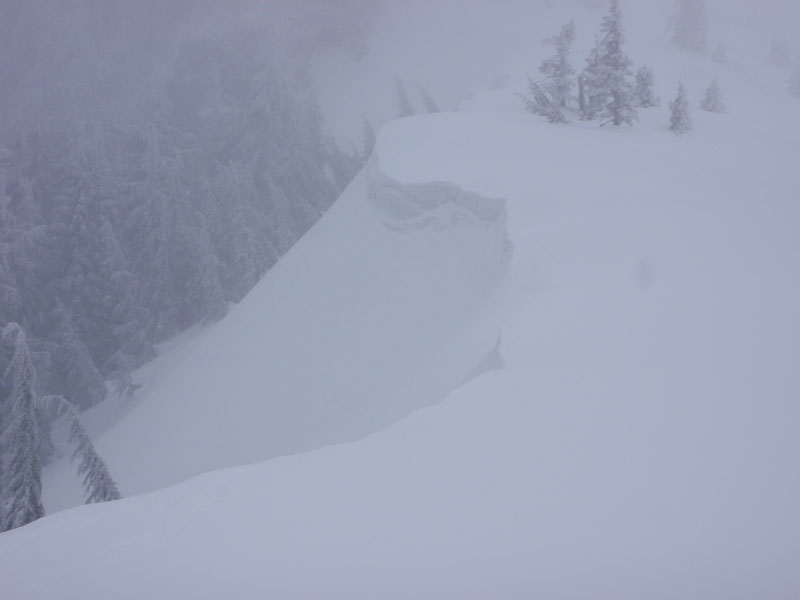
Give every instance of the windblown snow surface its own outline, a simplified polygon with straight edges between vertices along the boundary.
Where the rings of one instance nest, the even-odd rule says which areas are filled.
[[[667,132],[665,108],[642,111],[638,127],[618,130],[577,123],[554,127],[522,112],[514,94],[524,89],[522,70],[498,89],[476,93],[455,112],[407,118],[384,125],[371,161],[333,208],[225,320],[190,337],[150,367],[135,407],[96,440],[127,498],[118,502],[67,509],[0,537],[0,574],[6,599],[291,598],[791,599],[800,597],[800,401],[800,202],[800,123],[797,103],[772,84],[731,69],[720,71],[729,109],[725,116],[694,111],[695,131],[680,138]],[[679,76],[698,91],[719,65],[678,55],[656,66],[664,99]],[[45,482],[51,509],[78,503],[66,465],[55,465]]]

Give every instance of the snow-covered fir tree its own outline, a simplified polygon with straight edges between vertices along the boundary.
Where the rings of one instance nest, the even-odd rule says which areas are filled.
[[[657,107],[660,103],[660,99],[656,96],[653,88],[654,84],[654,76],[652,70],[646,66],[641,66],[636,73],[636,79],[634,95],[634,100],[636,105],[643,108]]]
[[[72,414],[70,429],[70,439],[75,447],[72,458],[78,462],[78,472],[82,479],[85,490],[85,503],[105,502],[119,499],[121,496],[115,482],[111,476],[106,464],[96,451],[89,437],[83,428],[76,414]]]
[[[404,85],[400,77],[395,79],[396,96],[398,115],[399,119],[416,114],[412,106],[411,102]]]
[[[670,130],[678,135],[691,131],[692,125],[689,113],[689,104],[687,91],[683,83],[680,83],[677,94],[674,100],[670,102],[669,106],[670,110]]]
[[[76,406],[62,396],[45,396],[39,398],[39,405],[41,409],[50,413],[56,418],[66,418],[69,423],[69,440],[73,447],[72,461],[78,463],[77,467],[78,475],[84,486],[86,504],[116,500],[121,497],[118,488],[109,471],[104,460],[99,456],[92,442],[81,423]]]
[[[139,164],[145,176],[133,187],[136,203],[126,220],[123,230],[127,245],[134,249],[131,268],[142,284],[139,289],[139,303],[159,308],[151,313],[147,328],[149,339],[165,339],[191,324],[212,315],[219,315],[223,305],[221,288],[202,226],[197,223],[190,207],[190,188],[183,175],[185,168],[177,148],[155,126],[149,128],[143,139],[144,145]]]
[[[424,110],[427,113],[436,113],[440,112],[440,110],[437,103],[433,97],[430,93],[421,83],[417,82],[417,85],[420,97],[421,98]]]
[[[709,112],[722,113],[725,111],[725,106],[717,80],[713,79],[706,91],[703,99],[701,102],[701,109]]]
[[[583,71],[578,78],[578,98],[580,115],[583,120],[594,120],[602,108],[603,94],[599,93],[603,88],[603,76],[600,65],[599,58],[599,41],[595,40],[595,45],[586,60],[586,65]]]
[[[7,192],[8,172],[12,167],[13,155],[10,150],[0,147],[0,314],[5,315],[4,319],[18,318],[18,285],[11,269],[12,240],[16,237],[14,233],[16,226],[16,218],[11,206],[11,199]]]
[[[41,466],[39,454],[39,426],[36,414],[37,397],[35,375],[25,333],[17,323],[9,323],[3,330],[3,340],[13,346],[12,357],[5,376],[12,386],[4,413],[7,422],[2,432],[2,447],[7,449],[3,462],[2,491],[2,531],[20,527],[44,516],[44,509],[41,496]]]
[[[575,37],[575,24],[573,20],[563,26],[559,34],[546,39],[544,43],[554,48],[554,56],[546,60],[540,65],[539,70],[545,77],[545,82],[542,87],[549,95],[558,107],[562,109],[566,107],[571,93],[575,85],[574,77],[575,71],[570,62],[570,56]]]
[[[82,400],[77,403],[82,409],[89,408],[100,401],[106,393],[106,382],[96,367],[84,342],[77,329],[73,313],[60,298],[55,298],[53,309],[47,314],[43,324],[50,333],[50,343],[54,345],[49,349],[50,358],[47,373],[49,380],[46,389],[58,388]]]
[[[266,264],[277,259],[279,255],[268,232],[268,219],[256,202],[260,195],[257,189],[253,174],[249,167],[240,161],[233,161],[225,165],[219,164],[214,165],[200,195],[204,220],[208,228],[209,241],[218,259],[218,276],[222,288],[235,295],[243,295],[263,274]]]
[[[525,96],[521,96],[523,103],[528,111],[546,118],[550,123],[559,124],[564,124],[568,122],[562,108],[554,98],[540,86],[529,77],[528,77],[530,97]]]
[[[611,0],[610,5],[601,25],[601,36],[596,48],[588,60],[583,75],[583,85],[585,89],[584,118],[600,118],[604,124],[611,124],[618,126],[625,124],[633,124],[637,119],[637,114],[633,105],[632,62],[622,49],[625,41],[619,0]]]
[[[706,9],[705,0],[677,0],[676,12],[670,22],[672,43],[683,49],[696,52],[706,52],[708,45],[708,18]]]

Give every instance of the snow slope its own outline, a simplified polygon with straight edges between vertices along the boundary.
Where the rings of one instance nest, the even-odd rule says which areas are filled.
[[[382,172],[406,185],[445,180],[482,195],[507,197],[510,235],[516,246],[504,296],[501,352],[506,366],[465,384],[445,401],[359,442],[206,475],[175,487],[114,503],[63,512],[1,537],[0,561],[14,598],[265,597],[329,598],[487,597],[602,598],[795,598],[800,591],[798,560],[800,482],[797,472],[800,375],[794,367],[800,347],[796,182],[771,143],[748,144],[627,131],[554,128],[521,114],[466,112],[401,120],[383,129],[376,152]],[[420,219],[413,202],[407,220],[398,222],[400,209],[380,208],[392,221],[437,229],[453,217]],[[336,210],[375,210],[361,179]],[[31,569],[47,563],[49,575],[38,578]],[[709,144],[719,151],[699,162]],[[593,165],[575,176],[572,164]],[[732,125],[732,136],[752,133]],[[468,210],[458,223],[478,218]],[[86,563],[100,576],[87,576]],[[480,252],[464,259],[471,266]]]
[[[800,371],[799,203],[800,126],[795,100],[779,93],[778,80],[641,45],[630,52],[652,56],[663,99],[679,75],[696,95],[712,73],[720,76],[730,111],[725,116],[694,112],[695,131],[679,139],[667,132],[664,108],[642,112],[637,128],[616,130],[578,123],[556,128],[521,112],[514,94],[524,89],[521,70],[500,89],[478,91],[454,113],[421,116],[390,123],[382,129],[372,161],[332,210],[228,318],[167,355],[134,410],[100,438],[99,447],[129,495],[211,469],[348,439],[357,441],[200,476],[171,487],[108,504],[70,509],[0,536],[0,575],[9,598],[335,598],[792,599],[800,596],[800,523],[795,514],[800,501]],[[67,470],[54,468],[45,484],[65,504]],[[479,362],[494,369],[463,382]],[[386,429],[376,430],[416,408],[424,407]]]

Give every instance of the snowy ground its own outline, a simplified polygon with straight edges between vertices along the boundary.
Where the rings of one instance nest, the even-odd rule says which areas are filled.
[[[665,99],[678,73],[698,96],[710,73],[720,75],[730,110],[723,116],[694,111],[695,131],[679,139],[665,131],[665,108],[642,112],[636,129],[611,130],[577,123],[557,128],[521,112],[515,98],[524,77],[514,72],[501,89],[479,91],[460,104],[462,111],[394,121],[382,129],[373,160],[333,209],[228,318],[176,348],[159,364],[137,407],[99,438],[98,446],[127,494],[161,487],[203,471],[347,439],[358,441],[216,472],[119,502],[67,510],[0,537],[0,574],[10,598],[485,598],[788,599],[800,596],[800,473],[796,466],[800,449],[800,268],[800,177],[800,127],[796,101],[780,93],[775,78],[760,86],[747,73],[674,54],[654,65]],[[52,469],[45,483],[52,507],[76,502],[63,466]],[[500,337],[492,371],[468,378]],[[423,406],[386,430],[379,428]]]

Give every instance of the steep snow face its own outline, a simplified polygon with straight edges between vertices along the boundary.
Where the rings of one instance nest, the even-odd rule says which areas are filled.
[[[152,368],[160,372],[152,385],[142,391],[135,409],[98,438],[97,445],[125,495],[155,489],[212,469],[252,462],[356,438],[384,427],[417,408],[440,400],[475,367],[496,342],[498,328],[488,312],[490,299],[505,271],[511,254],[505,228],[504,202],[468,193],[451,184],[403,185],[380,173],[377,156],[328,213],[223,321],[202,332]],[[50,510],[82,502],[72,468],[63,462],[49,469],[45,487]]]
[[[0,566],[13,598],[168,597],[528,598],[795,598],[800,591],[797,559],[799,485],[795,458],[800,450],[800,377],[794,363],[800,354],[798,184],[789,166],[800,158],[800,147],[731,120],[724,129],[713,116],[698,116],[697,128],[719,133],[678,139],[643,119],[642,129],[618,131],[552,127],[526,115],[490,112],[480,111],[420,117],[394,122],[380,133],[374,162],[327,219],[267,283],[277,294],[302,265],[318,265],[306,285],[323,281],[343,294],[338,261],[305,253],[345,244],[347,255],[390,292],[351,280],[369,295],[357,314],[339,312],[379,330],[385,317],[379,303],[402,303],[426,329],[396,315],[387,357],[336,357],[331,344],[352,332],[349,323],[315,321],[328,357],[368,378],[387,361],[416,365],[407,355],[425,348],[427,327],[438,327],[438,341],[470,311],[454,292],[482,298],[496,281],[508,252],[498,198],[505,198],[514,253],[498,306],[502,342],[486,359],[492,371],[466,383],[441,402],[359,442],[206,475],[165,490],[112,503],[62,512],[0,537]],[[229,350],[242,343],[231,325],[220,327],[190,361],[211,369],[216,346]],[[338,234],[336,224],[354,218],[371,223],[369,244]],[[245,328],[269,299],[255,295],[232,316]],[[388,274],[367,251],[394,247],[398,268]],[[322,364],[322,374],[339,396],[345,384]],[[406,290],[397,277],[429,288]],[[464,366],[460,351],[441,352]],[[438,370],[449,362],[420,357]],[[299,376],[291,384],[317,389]],[[787,127],[786,136],[800,141],[800,133]]]

